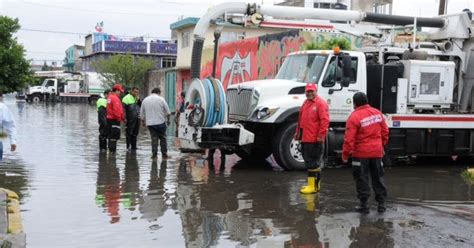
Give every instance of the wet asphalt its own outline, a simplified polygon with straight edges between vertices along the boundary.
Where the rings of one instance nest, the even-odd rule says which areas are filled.
[[[140,130],[139,149],[136,154],[126,153],[123,134],[116,156],[100,155],[98,149],[97,114],[93,106],[82,104],[29,104],[6,100],[18,124],[18,152],[5,151],[5,158],[0,164],[0,187],[12,189],[20,194],[24,230],[27,235],[27,247],[421,247],[474,247],[474,185],[464,181],[459,175],[470,163],[433,161],[386,168],[386,180],[389,195],[388,210],[383,214],[378,214],[372,198],[371,214],[363,215],[351,211],[357,202],[350,168],[323,170],[322,190],[318,195],[302,196],[297,191],[305,181],[305,172],[282,172],[264,161],[249,163],[232,155],[221,161],[218,152],[211,163],[203,159],[203,154],[180,154],[175,145],[173,125],[168,132],[171,160],[150,159],[150,141],[147,130]]]

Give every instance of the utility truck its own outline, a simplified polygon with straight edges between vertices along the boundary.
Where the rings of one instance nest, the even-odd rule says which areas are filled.
[[[39,102],[45,100],[54,93],[59,99],[76,98],[81,98],[90,102],[97,100],[100,96],[100,95],[104,90],[103,84],[98,74],[93,72],[85,72],[77,73],[62,72],[53,74],[49,73],[46,77],[42,74],[34,75],[36,76],[45,78],[43,82],[40,86],[31,86],[26,89],[26,100],[30,102]]]
[[[226,93],[225,102],[217,104],[215,95],[223,95],[214,86],[220,87],[217,79],[194,80],[186,97],[191,106],[181,118],[179,135],[185,148],[216,148],[235,153],[244,158],[265,158],[272,155],[281,167],[289,170],[304,169],[303,160],[294,137],[300,107],[305,99],[304,90],[306,83],[317,83],[318,95],[325,99],[329,106],[331,123],[325,146],[327,162],[340,158],[345,128],[345,122],[353,109],[352,96],[357,92],[367,92],[370,104],[383,112],[390,128],[390,140],[385,153],[390,160],[423,156],[451,157],[455,159],[461,156],[470,157],[474,156],[474,99],[472,94],[474,82],[474,45],[472,17],[470,11],[431,18],[422,18],[365,13],[357,11],[309,9],[290,7],[230,3],[219,5],[209,11],[198,23],[195,29],[192,65],[192,76],[198,78],[204,33],[210,21],[223,16],[235,23],[235,16],[241,16],[244,24],[252,23],[257,25],[267,18],[304,18],[348,22],[345,28],[352,25],[354,32],[372,29],[378,26],[358,22],[383,24],[374,38],[379,42],[372,47],[365,47],[359,51],[317,50],[295,52],[286,57],[275,79],[251,81],[229,86]],[[404,26],[414,30],[414,42],[407,46],[392,43],[393,35],[390,31],[394,26]],[[417,27],[428,27],[432,29],[427,41],[420,43],[415,42]],[[217,114],[224,115],[219,121],[211,117]]]

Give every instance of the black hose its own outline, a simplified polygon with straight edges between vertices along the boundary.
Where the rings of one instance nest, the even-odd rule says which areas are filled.
[[[192,57],[191,60],[191,77],[194,78],[200,78],[201,66],[201,60],[202,52],[204,41],[204,39],[200,39],[196,38],[193,43]]]
[[[362,21],[384,24],[399,25],[410,25],[414,24],[414,17],[394,15],[389,15],[374,13],[366,13],[366,17]],[[431,18],[417,17],[417,27],[426,27],[441,28],[445,26],[445,20],[441,18]]]

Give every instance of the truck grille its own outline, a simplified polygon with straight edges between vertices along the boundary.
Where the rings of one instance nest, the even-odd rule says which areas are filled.
[[[237,89],[227,89],[227,102],[229,109],[229,120],[246,120],[250,114],[251,109],[252,111],[253,89],[241,89],[240,91]]]

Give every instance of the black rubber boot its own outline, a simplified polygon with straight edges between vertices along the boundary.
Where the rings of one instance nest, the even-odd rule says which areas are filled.
[[[359,206],[357,206],[355,207],[355,211],[360,213],[367,214],[371,211],[370,210],[366,201],[361,201]]]
[[[109,140],[109,145],[108,143],[109,147],[109,151],[112,153],[115,153],[116,151],[116,147],[117,141],[115,140]]]
[[[126,136],[126,149],[129,150],[131,146],[131,137],[129,137],[128,133]]]
[[[377,211],[380,213],[384,213],[386,211],[386,207],[384,202],[379,202],[378,205]]]
[[[135,136],[131,136],[130,138],[130,142],[131,150],[134,151],[132,150],[137,150],[137,137]]]

